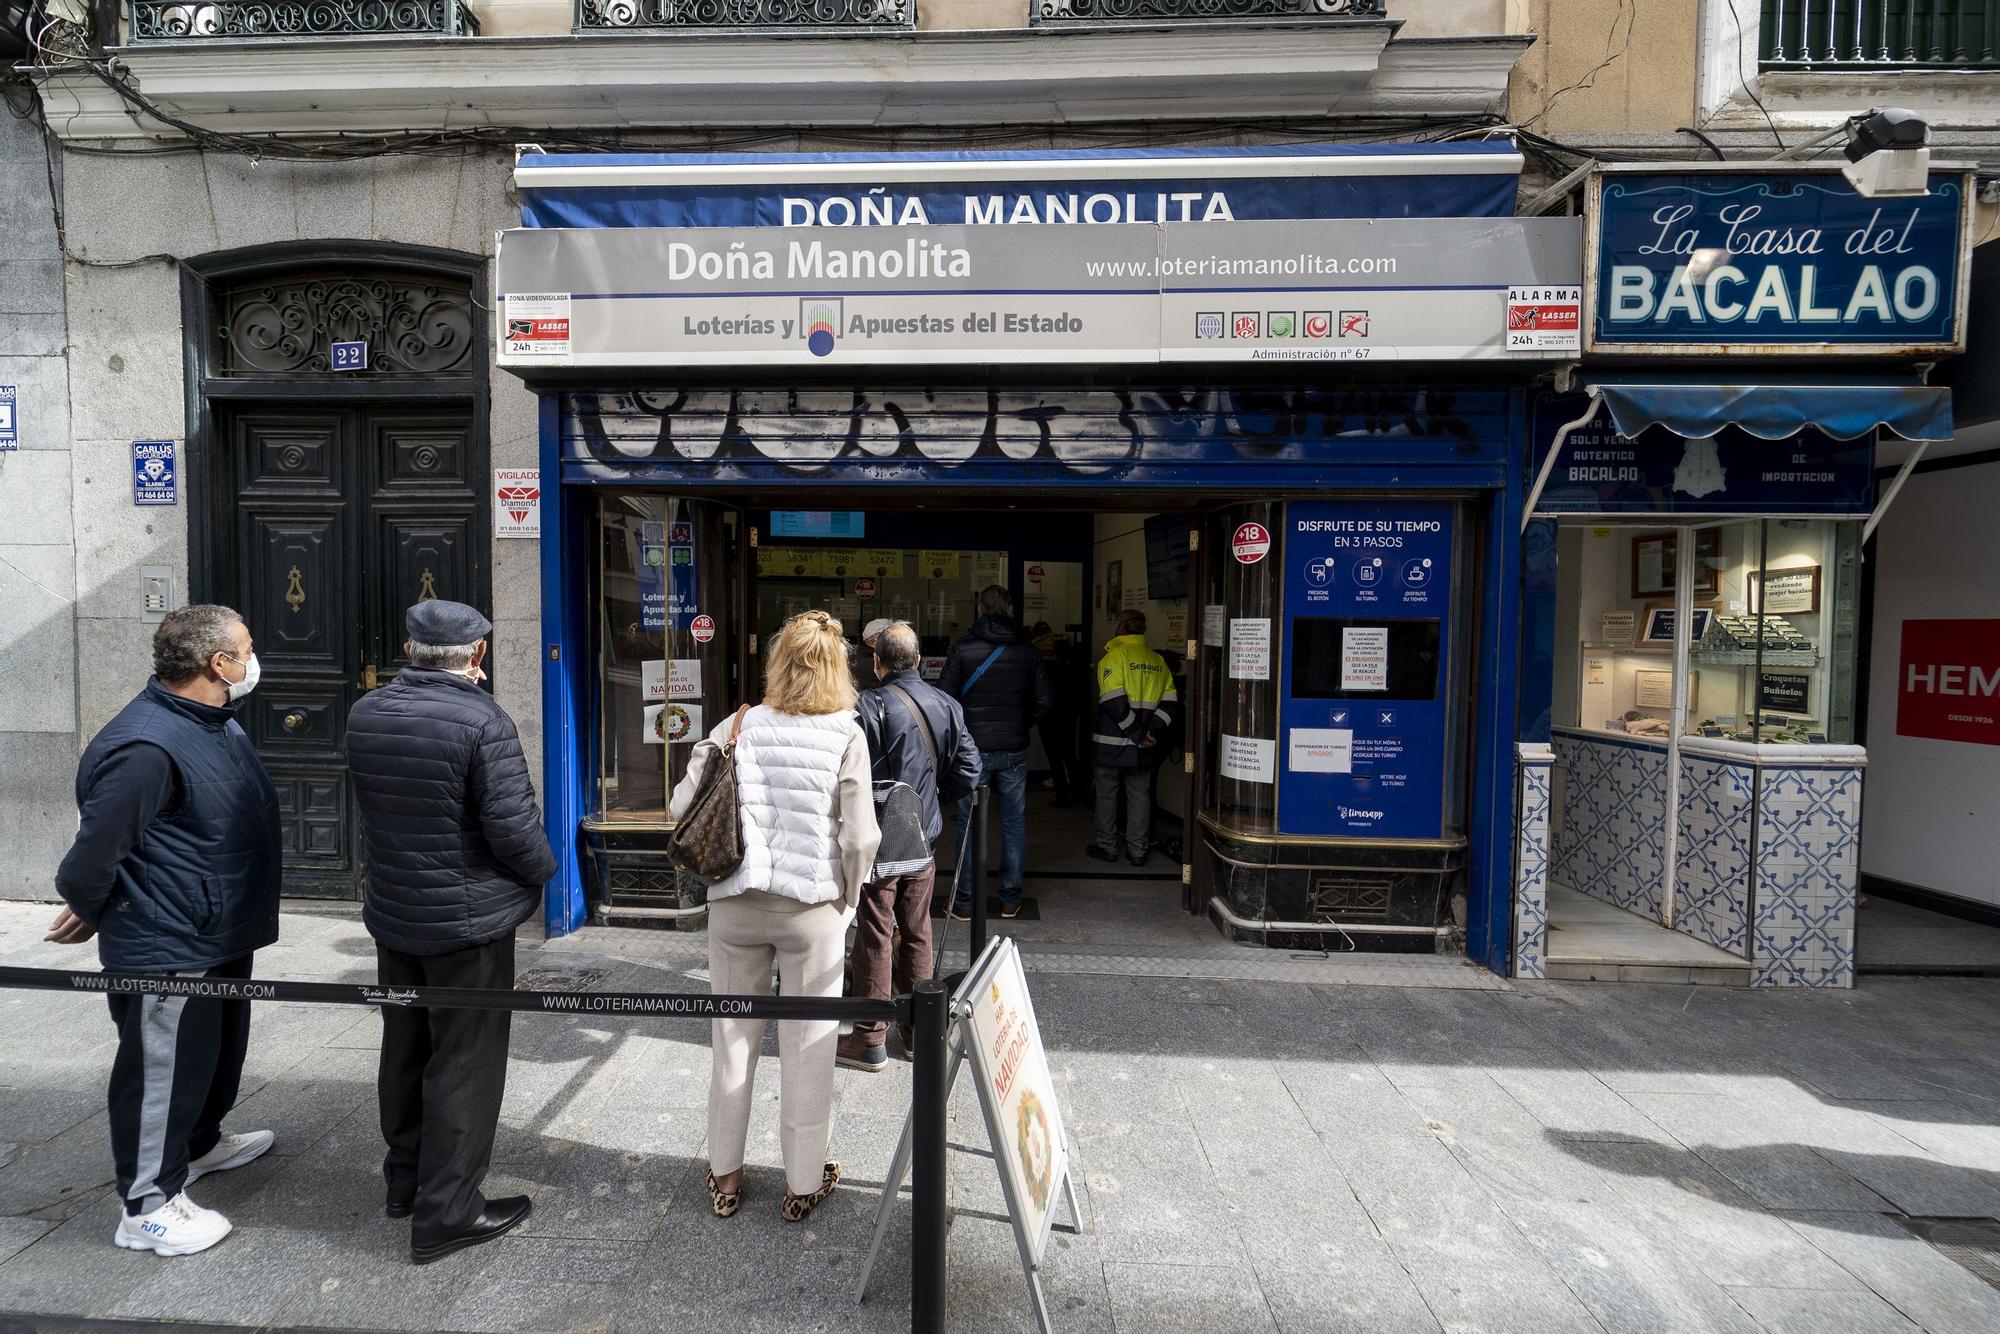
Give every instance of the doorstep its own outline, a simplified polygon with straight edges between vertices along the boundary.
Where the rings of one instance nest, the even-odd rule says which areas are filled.
[[[1609,903],[1561,885],[1551,884],[1548,893],[1549,926],[1546,953],[1546,978],[1556,980],[1683,984],[1750,987],[1752,971],[1749,961]]]

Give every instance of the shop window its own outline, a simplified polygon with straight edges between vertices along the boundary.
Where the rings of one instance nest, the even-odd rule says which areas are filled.
[[[730,612],[728,561],[737,539],[736,515],[715,504],[649,493],[607,495],[599,499],[595,571],[599,661],[597,691],[598,818],[612,823],[664,822],[668,795],[685,772],[692,748],[738,701],[735,648],[741,631]]]
[[[1761,519],[1670,529],[1565,525],[1559,537],[1558,642],[1574,646],[1566,656],[1559,652],[1554,717],[1558,724],[1666,739],[1674,720],[1680,542],[1693,543],[1687,636],[1685,734],[1757,742],[1844,743],[1853,740],[1859,557],[1859,524],[1797,519]]]

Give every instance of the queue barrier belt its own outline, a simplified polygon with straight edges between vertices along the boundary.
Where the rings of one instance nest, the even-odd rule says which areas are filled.
[[[386,1007],[496,1010],[534,1013],[715,1019],[730,1018],[856,1022],[907,1021],[904,1006],[893,1000],[757,995],[595,991],[559,992],[414,986],[393,988],[367,984],[223,978],[200,975],[141,974],[0,966],[0,988],[108,995],[121,994],[184,996],[209,999]]]

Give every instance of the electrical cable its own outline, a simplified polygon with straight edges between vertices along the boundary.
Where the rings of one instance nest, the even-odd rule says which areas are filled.
[[[1786,146],[1772,116],[1761,99],[1754,85],[1754,78],[1745,76],[1743,70],[1746,55],[1744,30],[1735,0],[1727,0],[1727,5],[1735,28],[1738,61],[1737,74],[1744,91],[1750,98],[1762,115],[1781,152]]]
[[[1569,94],[1594,87],[1596,76],[1624,57],[1629,50],[1636,26],[1636,0],[1629,10],[1626,0],[1618,0],[1606,38],[1606,56],[1577,81],[1551,95],[1536,114],[1522,123],[1524,127],[1542,120]],[[1625,21],[1625,33],[1623,44],[1613,51],[1612,46],[1617,39],[1621,19]]]
[[[1689,135],[1697,139],[1711,151],[1717,161],[1727,161],[1726,156],[1712,138],[1699,129],[1686,126],[1676,128],[1676,133]]]

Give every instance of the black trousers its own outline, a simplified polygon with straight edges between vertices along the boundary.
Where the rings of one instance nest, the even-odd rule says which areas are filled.
[[[221,1121],[236,1103],[248,1040],[252,1004],[247,1001],[147,994],[116,994],[106,997],[120,1039],[108,1087],[109,1124],[117,1181],[128,1215],[147,1214],[183,1191],[190,1161],[214,1149],[221,1136]],[[251,955],[207,969],[208,977],[247,979],[253,974]]]
[[[470,1225],[486,1206],[481,1187],[489,1169],[505,1084],[511,1017],[507,1011],[381,1007],[384,1029],[378,1088],[382,1131],[387,1147],[383,1170],[390,1200],[413,1202],[412,1245],[436,1244]],[[379,981],[383,987],[426,986],[511,990],[515,980],[515,942],[511,933],[485,945],[438,955],[411,955],[377,944]]]

